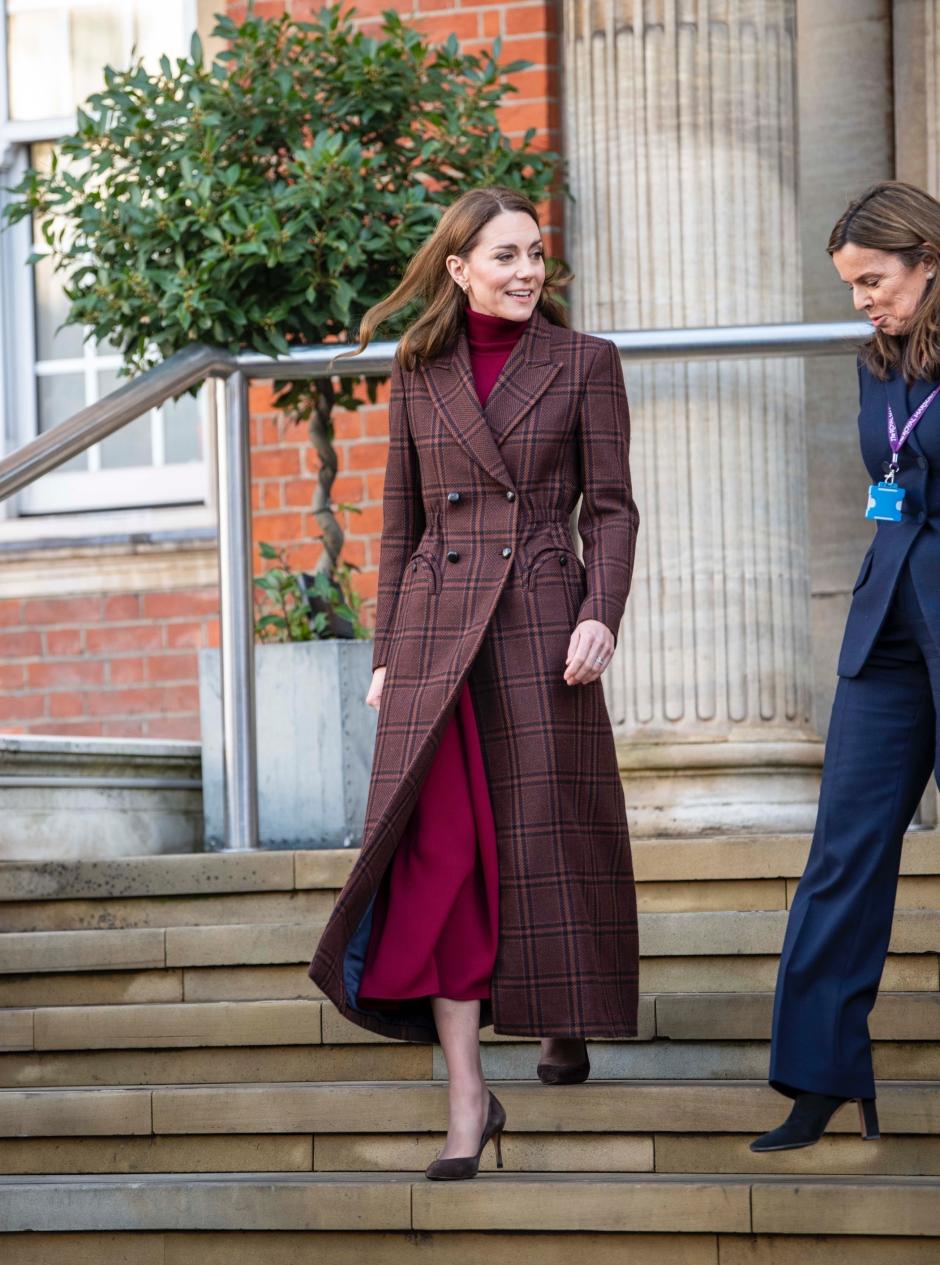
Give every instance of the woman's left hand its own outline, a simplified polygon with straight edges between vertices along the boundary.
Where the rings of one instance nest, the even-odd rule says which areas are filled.
[[[614,647],[614,636],[610,629],[600,621],[588,619],[576,625],[569,642],[564,679],[567,684],[586,684],[598,679],[610,661]]]

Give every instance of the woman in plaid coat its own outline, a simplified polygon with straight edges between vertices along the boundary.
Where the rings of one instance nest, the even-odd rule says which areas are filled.
[[[442,1041],[450,1081],[450,1126],[445,1147],[428,1176],[473,1176],[486,1140],[499,1134],[506,1116],[484,1085],[478,1028],[491,1022],[496,1033],[542,1037],[541,1079],[561,1084],[587,1075],[585,1037],[622,1038],[637,1032],[638,953],[635,891],[623,791],[600,677],[614,648],[631,578],[638,521],[628,467],[629,416],[619,355],[611,341],[570,330],[553,290],[568,278],[547,272],[535,206],[517,191],[493,188],[470,191],[449,207],[391,295],[367,314],[360,328],[360,349],[385,317],[419,299],[423,310],[399,342],[392,378],[372,687],[367,701],[380,707],[362,850],[319,941],[309,974],[348,1019],[376,1032],[413,1041]],[[430,773],[444,758],[442,740],[459,720],[466,743],[480,742],[489,802],[477,820],[494,828],[498,916],[487,996],[361,997],[362,972],[375,952],[374,911],[388,912],[389,877]],[[467,310],[525,323],[483,406],[477,393],[467,336]],[[573,548],[569,520],[579,498],[583,563]]]

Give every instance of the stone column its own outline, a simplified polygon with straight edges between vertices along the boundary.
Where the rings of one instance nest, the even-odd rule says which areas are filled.
[[[811,724],[811,674],[802,366],[796,360],[770,359],[626,366],[633,421],[632,464],[642,524],[633,591],[606,686],[634,832],[686,834],[703,830],[800,830],[812,827],[822,746]],[[574,323],[584,329],[714,326],[802,319],[795,167],[795,0],[565,0],[564,74],[570,183],[576,200],[566,231],[567,253],[577,274]]]

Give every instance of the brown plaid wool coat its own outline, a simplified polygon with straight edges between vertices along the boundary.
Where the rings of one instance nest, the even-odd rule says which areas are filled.
[[[586,618],[601,620],[617,635],[630,584],[638,522],[628,469],[629,417],[621,363],[613,342],[553,325],[536,308],[481,409],[474,385],[465,330],[451,350],[412,371],[393,369],[373,666],[386,665],[361,852],[321,936],[308,973],[349,1020],[387,1035],[421,1041],[437,1039],[427,998],[379,1010],[357,1008],[357,991],[370,929],[372,904],[464,682],[469,678],[496,823],[499,867],[499,939],[490,1000],[481,1004],[481,1022],[506,1035],[628,1037],[637,1032],[638,952],[635,890],[622,785],[601,681],[569,686],[563,680],[567,647],[574,625]],[[578,524],[584,563],[573,548],[568,518],[583,493]]]

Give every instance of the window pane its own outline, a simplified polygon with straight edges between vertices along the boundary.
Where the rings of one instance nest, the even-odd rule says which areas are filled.
[[[35,267],[36,336],[37,358],[43,360],[81,357],[83,353],[83,327],[79,325],[66,326],[56,332],[68,314],[70,305],[64,294],[60,275],[54,273],[51,258],[40,261]]]
[[[103,440],[100,445],[100,465],[102,469],[123,467],[146,466],[152,464],[152,414],[148,413],[129,423]],[[98,373],[98,394],[99,398],[128,383],[128,377],[118,377],[116,371],[101,369]]]
[[[85,406],[84,379],[83,374],[69,373],[38,377],[38,420],[40,433],[50,430]],[[87,470],[88,466],[88,453],[84,452],[77,455],[61,466],[57,467],[57,471]]]
[[[68,115],[76,104],[72,95],[68,59],[68,18],[65,8],[54,6],[47,10],[16,12],[10,14],[7,27],[8,41],[9,107],[11,119],[33,119]]]
[[[199,399],[187,394],[175,402],[171,400],[166,402],[163,407],[165,460],[167,464],[202,460],[200,405]]]
[[[72,12],[70,22],[70,59],[72,74],[72,107],[104,87],[103,69],[106,64],[122,70],[129,61],[129,50],[125,46],[123,5],[112,5],[91,8],[81,7]]]
[[[67,0],[51,0],[42,6],[7,0],[10,117],[22,120],[71,115],[76,106],[104,86],[103,68],[106,64],[125,70],[138,55],[143,57],[149,70],[155,69],[161,55],[177,56],[188,52],[189,30],[185,20],[188,8],[184,0],[115,0],[111,3],[71,3]]]

